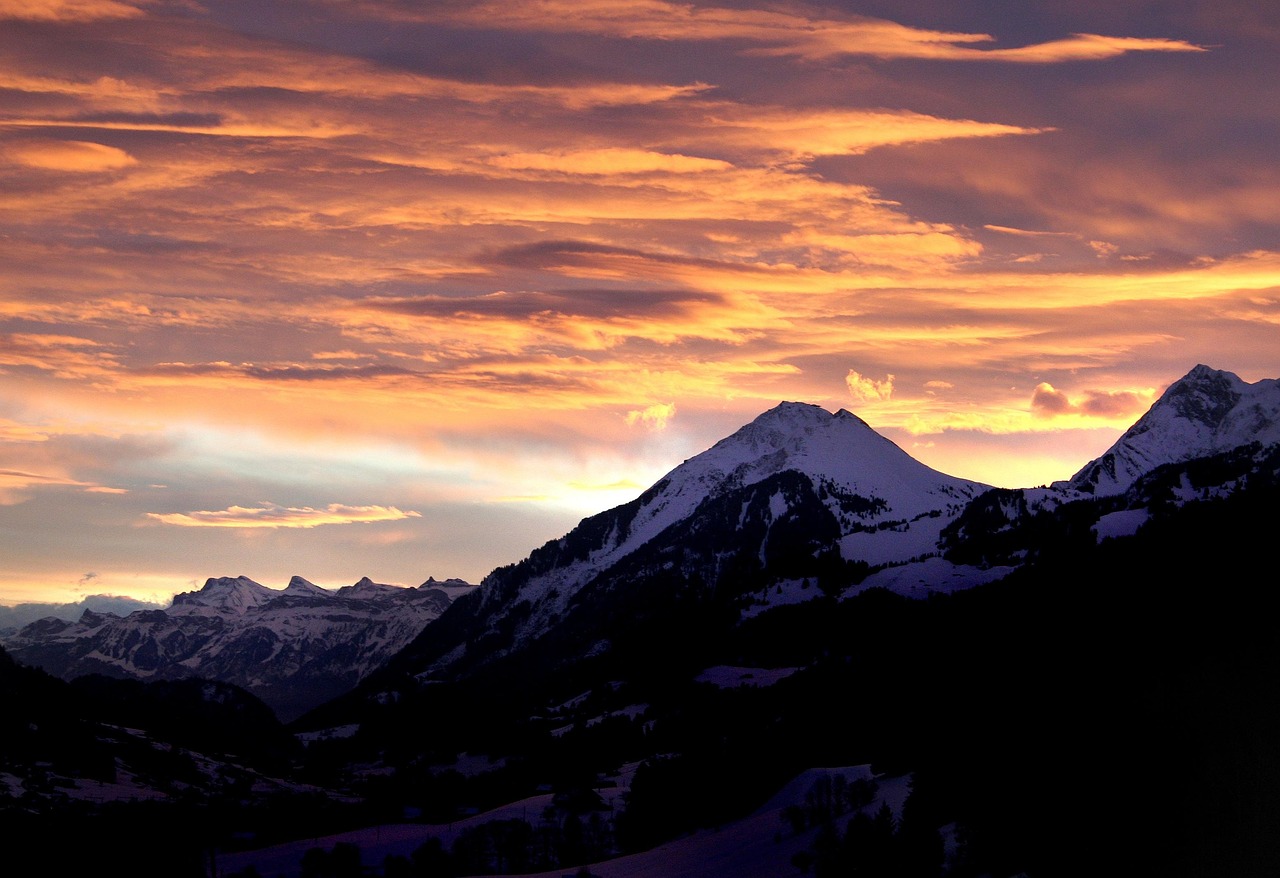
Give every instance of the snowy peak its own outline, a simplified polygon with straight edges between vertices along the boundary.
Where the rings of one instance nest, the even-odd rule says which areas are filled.
[[[884,515],[908,516],[935,509],[957,499],[971,497],[987,486],[946,475],[919,462],[853,414],[843,409],[833,414],[815,405],[785,401],[669,473],[655,499],[670,510],[665,514],[655,514],[655,520],[674,520],[672,513],[688,513],[709,494],[749,486],[789,469],[806,475],[817,485],[826,485],[845,495],[856,495],[878,503]]]
[[[516,642],[531,642],[569,612],[583,589],[605,581],[622,582],[613,575],[624,566],[639,571],[655,557],[686,544],[706,569],[682,571],[688,578],[712,581],[720,577],[728,556],[742,557],[747,567],[772,564],[789,552],[811,558],[817,555],[874,565],[899,563],[936,551],[940,530],[988,486],[940,473],[915,459],[847,410],[831,413],[816,405],[784,401],[699,454],[680,464],[633,501],[584,520],[573,531],[533,552],[524,562],[494,571],[487,577],[477,601],[466,606],[492,628],[514,607],[526,607],[523,619],[509,623]]]
[[[236,615],[241,615],[262,605],[279,594],[245,576],[209,578],[200,591],[174,595],[173,610],[205,608]]]
[[[399,587],[385,584],[374,583],[369,577],[364,577],[355,584],[338,589],[337,595],[347,599],[376,599],[401,590]]]
[[[1249,385],[1234,374],[1200,364],[1170,386],[1160,398],[1105,454],[1083,467],[1066,486],[1101,496],[1122,493],[1143,475],[1160,466],[1212,455],[1257,441],[1266,446],[1280,441],[1280,380],[1267,379]]]
[[[940,474],[916,460],[857,416],[842,409],[833,414],[815,405],[786,402],[768,411],[675,471],[719,469],[736,475],[746,484],[789,468],[809,475],[853,483],[892,483],[922,479],[931,482],[939,479],[957,484],[976,484]]]
[[[298,575],[293,575],[286,587],[280,594],[288,596],[309,597],[319,597],[323,598],[332,597],[333,593],[318,586]]]
[[[421,590],[373,583],[369,578],[334,592],[295,575],[284,589],[271,589],[243,576],[210,578],[200,590],[177,595],[168,609],[140,610],[123,617],[86,609],[77,623],[51,618],[33,622],[5,641],[5,648],[22,660],[68,679],[90,673],[139,678],[174,679],[195,675],[243,686],[283,713],[294,715],[346,690],[408,643],[447,608],[454,597],[474,587],[456,579],[457,587]]]

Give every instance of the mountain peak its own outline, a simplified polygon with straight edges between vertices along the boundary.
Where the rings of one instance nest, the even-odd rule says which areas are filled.
[[[318,586],[299,575],[293,575],[281,594],[293,596],[313,596],[330,597],[332,593]]]
[[[1268,379],[1249,384],[1233,373],[1198,364],[1181,378],[1171,384],[1147,412],[1103,455],[1085,466],[1066,485],[1094,494],[1115,494],[1124,492],[1137,478],[1159,466],[1214,454],[1254,442],[1269,444],[1280,440],[1280,380]]]
[[[1181,379],[1170,386],[1157,404],[1171,406],[1179,417],[1216,428],[1239,402],[1248,385],[1233,373],[1215,370],[1202,364],[1197,366]]]
[[[828,411],[818,405],[794,401],[783,401],[757,416],[752,423],[765,423],[786,422],[802,424],[808,422],[818,423],[833,417]]]
[[[246,576],[242,576],[209,578],[198,592],[188,592],[176,595],[173,600],[173,608],[205,608],[237,614],[242,614],[252,608],[256,607],[278,594]]]
[[[642,548],[675,538],[686,529],[706,526],[734,529],[767,522],[757,557],[766,557],[773,523],[783,521],[776,534],[809,527],[832,532],[838,543],[831,547],[845,559],[879,564],[904,561],[935,549],[940,529],[972,498],[988,487],[930,469],[848,411],[830,412],[817,405],[784,401],[666,474],[635,500],[592,517],[559,540],[549,542],[523,563],[491,573],[475,607],[499,615],[525,603],[534,609],[513,628],[517,639],[534,637],[539,627],[569,611],[576,594],[597,576]],[[812,518],[803,526],[796,523],[801,505]]]
[[[397,586],[373,582],[369,577],[365,576],[353,585],[338,589],[337,594],[345,598],[376,598],[399,590]]]

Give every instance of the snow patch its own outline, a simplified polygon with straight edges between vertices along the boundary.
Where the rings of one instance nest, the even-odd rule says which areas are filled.
[[[766,687],[790,676],[799,669],[794,667],[782,668],[751,668],[732,666],[714,666],[703,671],[694,679],[698,682],[709,683],[723,689],[751,687],[756,688]]]
[[[1001,579],[1013,571],[1013,567],[981,568],[969,565],[958,565],[942,558],[934,557],[920,561],[884,569],[870,575],[861,583],[846,590],[842,595],[842,600],[872,588],[884,588],[894,593],[908,597],[925,597],[931,593],[950,593],[971,588]]]
[[[1136,534],[1139,528],[1150,519],[1150,511],[1144,507],[1139,509],[1123,510],[1107,514],[1098,519],[1093,527],[1098,543],[1109,538],[1127,537]]]

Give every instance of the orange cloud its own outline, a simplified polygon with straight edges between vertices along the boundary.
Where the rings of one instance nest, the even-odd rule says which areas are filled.
[[[1088,415],[1106,418],[1130,418],[1145,411],[1154,402],[1156,394],[1153,389],[1138,391],[1108,391],[1086,390],[1082,399],[1074,401],[1065,393],[1056,389],[1048,382],[1042,382],[1036,386],[1031,402],[1032,412],[1043,417],[1055,417],[1063,415]]]
[[[895,111],[853,109],[794,109],[778,107],[754,107],[720,104],[708,106],[704,131],[717,143],[730,145],[741,150],[778,152],[797,158],[865,153],[874,148],[964,138],[984,138],[1044,133],[1045,129],[961,119],[949,119],[905,110]]]
[[[668,154],[645,150],[616,147],[598,149],[536,153],[515,153],[496,156],[488,160],[488,164],[506,169],[552,171],[563,173],[596,175],[613,174],[651,174],[657,172],[676,174],[694,174],[709,171],[723,171],[733,167],[727,162],[677,154]]]
[[[402,511],[395,507],[373,506],[350,506],[334,503],[322,509],[307,507],[285,507],[265,502],[253,507],[231,506],[224,510],[183,513],[146,513],[147,517],[162,523],[186,527],[260,528],[312,528],[320,525],[389,521],[421,517],[420,513],[413,511]]]
[[[1070,37],[1045,43],[1016,48],[987,50],[976,54],[983,60],[1005,61],[1023,63],[1050,63],[1072,61],[1101,60],[1133,52],[1202,52],[1207,50],[1179,39],[1114,37],[1093,34],[1075,34]]]
[[[143,11],[133,5],[115,0],[0,0],[0,20],[7,19],[58,22],[83,22],[110,19],[134,18],[143,15]]]
[[[850,394],[855,403],[864,403],[876,401],[887,401],[893,396],[894,374],[888,374],[884,380],[875,380],[851,369],[847,374],[845,381]]]
[[[62,171],[89,172],[116,170],[136,164],[137,160],[122,149],[92,142],[43,140],[18,144],[9,148],[8,153],[21,164],[29,167]]]
[[[899,58],[1036,63],[1103,59],[1134,51],[1204,51],[1199,47],[1181,40],[1125,38],[1080,34],[1061,40],[1010,49],[977,49],[972,46],[995,41],[987,34],[934,31],[867,17],[821,18],[783,10],[727,8],[650,0],[594,0],[586,3],[557,0],[512,4],[489,1],[452,8],[444,16],[468,25],[511,29],[593,34],[637,39],[697,41],[738,40],[761,44],[753,50],[756,54],[793,55],[813,60],[842,55],[865,55],[885,59]]]
[[[7,367],[25,367],[49,372],[60,378],[77,379],[102,376],[111,372],[117,364],[116,355],[98,343],[91,340],[72,336],[25,333],[0,335],[0,374]]]
[[[12,469],[0,469],[0,506],[11,506],[25,502],[34,496],[33,492],[39,489],[65,487],[80,488],[86,493],[105,493],[116,494],[129,493],[126,489],[116,488],[75,479],[65,475],[58,475],[47,473],[36,473]]]

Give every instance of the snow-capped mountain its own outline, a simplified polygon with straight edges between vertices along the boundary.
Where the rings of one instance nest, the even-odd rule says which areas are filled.
[[[332,592],[295,575],[284,590],[270,589],[244,576],[209,579],[201,590],[176,595],[170,608],[135,612],[123,617],[86,611],[76,623],[50,618],[31,623],[5,643],[13,657],[68,679],[91,673],[142,679],[170,679],[197,676],[233,683],[253,692],[282,714],[290,717],[346,690],[413,639],[425,625],[439,616],[455,597],[473,587],[457,579],[441,583],[431,579],[414,589],[374,583],[368,579]]]
[[[1096,495],[1121,494],[1141,476],[1165,464],[1178,463],[1227,451],[1256,441],[1264,446],[1280,442],[1280,379],[1265,379],[1249,385],[1233,373],[1198,365],[1185,376],[1171,385],[1154,405],[1100,457],[1087,464],[1067,482],[1058,484]]]
[[[744,603],[784,600],[824,569],[852,563],[863,569],[904,562],[936,551],[941,530],[988,486],[938,472],[923,465],[847,410],[832,413],[813,405],[785,401],[666,475],[634,501],[589,518],[564,537],[546,544],[518,565],[496,569],[453,615],[453,622],[429,634],[416,646],[442,673],[458,662],[465,665],[488,651],[498,655],[536,639],[591,602],[590,595],[623,587],[648,588],[641,580],[669,571],[742,594]]]
[[[997,579],[1069,538],[1097,540],[1134,533],[1158,504],[1206,496],[1211,487],[1186,469],[1200,459],[1280,442],[1280,381],[1247,384],[1232,374],[1198,366],[1171,387],[1113,448],[1070,481],[1035,489],[996,489],[935,471],[914,459],[851,413],[792,402],[782,403],[667,474],[636,500],[582,521],[576,529],[534,551],[525,561],[491,572],[477,592],[457,604],[394,660],[396,667],[420,678],[455,678],[543,641],[580,639],[579,652],[599,654],[613,648],[619,617],[656,612],[655,605],[701,590],[732,606],[733,617],[743,619],[825,594],[849,596],[876,585],[911,597],[962,589]],[[1211,489],[1220,494],[1255,467],[1270,465],[1262,458],[1233,459],[1215,471],[1226,481]],[[1161,467],[1175,464],[1198,489],[1169,494]]]

